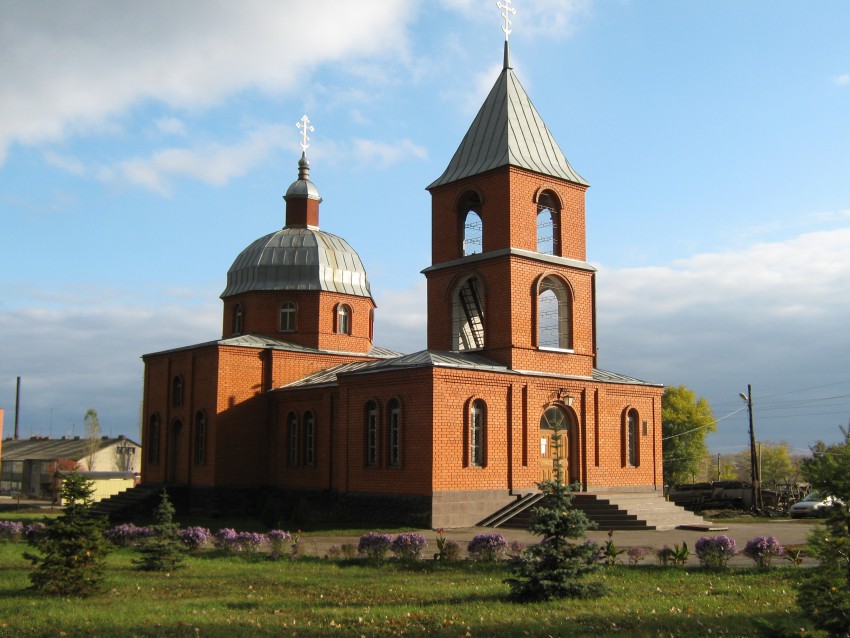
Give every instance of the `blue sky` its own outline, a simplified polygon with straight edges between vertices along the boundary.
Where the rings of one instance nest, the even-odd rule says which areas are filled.
[[[322,194],[321,227],[344,237],[357,249],[368,270],[377,304],[376,343],[409,352],[425,346],[425,269],[430,259],[430,200],[424,187],[442,173],[502,65],[502,35],[496,0],[372,1],[134,3],[37,1],[4,3],[0,20],[0,330],[0,406],[6,409],[5,435],[13,429],[16,376],[22,376],[21,434],[80,434],[86,408],[97,408],[104,431],[137,438],[144,353],[216,339],[221,332],[221,294],[229,266],[245,245],[284,224],[283,193],[296,176],[300,142],[295,124],[306,112],[315,127],[309,152],[313,179]],[[524,86],[573,166],[588,182],[588,258],[598,269],[600,367],[670,385],[685,384],[710,401],[720,422],[707,443],[716,452],[733,452],[747,445],[746,411],[738,393],[752,383],[757,436],[803,450],[816,439],[835,440],[850,417],[850,43],[850,2],[824,0],[804,6],[790,0],[675,2],[671,0],[516,0],[511,60]]]

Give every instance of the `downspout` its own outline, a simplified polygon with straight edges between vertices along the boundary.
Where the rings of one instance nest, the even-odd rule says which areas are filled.
[[[597,314],[596,291],[596,274],[595,272],[591,274],[591,293],[592,297],[591,301],[592,305],[592,354],[593,368],[598,368],[597,328]]]

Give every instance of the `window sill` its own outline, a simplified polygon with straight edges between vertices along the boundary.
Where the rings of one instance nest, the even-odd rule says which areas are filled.
[[[560,353],[573,354],[575,353],[574,349],[557,348],[553,347],[542,346],[538,346],[538,350],[548,352],[556,352]]]

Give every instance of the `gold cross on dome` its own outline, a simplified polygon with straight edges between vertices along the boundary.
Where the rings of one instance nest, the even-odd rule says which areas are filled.
[[[301,130],[302,138],[300,144],[303,152],[305,152],[309,146],[309,141],[308,132],[314,132],[314,127],[310,125],[310,121],[306,113],[296,125]]]
[[[511,16],[516,14],[516,9],[511,6],[512,0],[504,0],[504,2],[497,2],[497,7],[503,10],[501,15],[504,20],[504,25],[501,27],[505,35],[506,42],[509,38],[509,36],[512,31],[511,27],[512,23]]]

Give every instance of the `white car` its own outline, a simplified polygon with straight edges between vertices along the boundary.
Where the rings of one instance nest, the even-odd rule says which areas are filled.
[[[824,497],[813,491],[802,500],[796,503],[791,506],[789,512],[792,518],[797,518],[817,516],[826,508],[830,507],[833,503],[840,502],[832,496]]]

